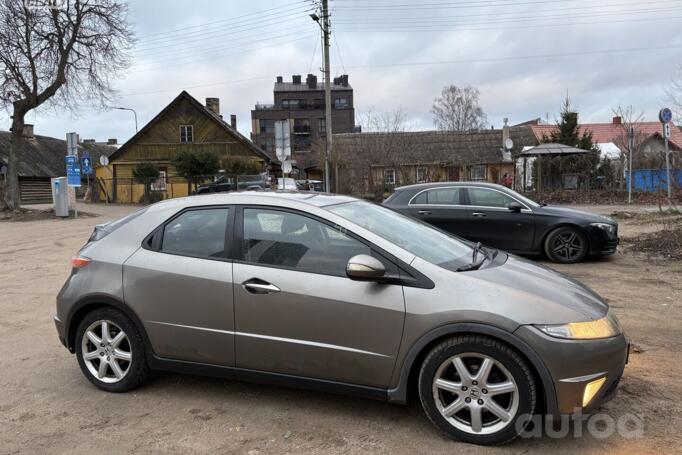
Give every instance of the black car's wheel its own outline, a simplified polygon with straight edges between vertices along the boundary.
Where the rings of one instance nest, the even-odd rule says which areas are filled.
[[[510,347],[492,338],[474,335],[462,335],[445,340],[434,347],[424,360],[419,376],[419,394],[423,409],[430,420],[449,437],[470,443],[490,445],[505,443],[513,439],[523,431],[535,411],[536,401],[536,391],[534,379],[526,362]]]
[[[551,232],[546,238],[544,247],[546,255],[551,261],[559,263],[574,263],[582,261],[587,254],[589,247],[587,237],[579,230],[575,228],[566,226],[558,228]]]
[[[145,356],[144,344],[140,333],[128,317],[116,310],[109,308],[105,308],[94,311],[86,316],[79,325],[76,335],[76,354],[80,368],[85,376],[98,388],[111,392],[124,392],[136,387],[142,383],[148,371]]]

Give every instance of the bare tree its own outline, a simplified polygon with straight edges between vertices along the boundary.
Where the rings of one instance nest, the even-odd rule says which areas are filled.
[[[9,209],[18,209],[20,202],[18,176],[18,155],[21,145],[26,114],[35,108],[52,105],[75,112],[82,103],[95,100],[105,105],[114,94],[112,83],[129,64],[129,52],[133,43],[132,29],[128,22],[128,6],[116,0],[0,0],[0,95],[6,108],[12,111],[12,121],[5,203]]]
[[[619,165],[616,170],[618,178],[618,182],[621,189],[624,188],[625,182],[624,176],[626,163],[630,167],[632,163],[628,163],[630,150],[629,135],[630,128],[634,130],[633,148],[632,152],[633,162],[641,153],[641,149],[648,136],[642,130],[642,123],[644,119],[644,111],[637,111],[631,106],[622,106],[612,109],[613,114],[621,119],[621,134],[612,139],[621,151]]]
[[[443,88],[440,97],[435,99],[431,111],[434,116],[434,124],[439,130],[456,131],[467,131],[487,128],[487,117],[483,110],[479,104],[480,93],[477,88],[470,86],[466,86],[461,88],[454,85],[450,85]]]

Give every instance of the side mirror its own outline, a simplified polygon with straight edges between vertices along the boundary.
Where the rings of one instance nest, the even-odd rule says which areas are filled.
[[[506,207],[512,212],[519,213],[524,207],[520,203],[516,202],[512,202]]]
[[[377,259],[371,256],[362,254],[352,257],[348,262],[346,268],[346,274],[350,279],[362,281],[372,281],[384,277],[386,271],[384,265]]]

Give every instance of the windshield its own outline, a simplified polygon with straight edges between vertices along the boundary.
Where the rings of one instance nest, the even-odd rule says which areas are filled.
[[[427,261],[452,271],[471,262],[472,252],[472,247],[464,240],[450,235],[428,225],[405,216],[384,207],[361,201],[329,206],[328,210],[364,228]]]

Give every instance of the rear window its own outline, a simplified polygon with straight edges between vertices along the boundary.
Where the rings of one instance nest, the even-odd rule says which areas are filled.
[[[146,212],[148,208],[146,207],[131,213],[121,218],[112,221],[108,223],[102,224],[96,226],[88,241],[90,242],[99,240],[105,237]]]

